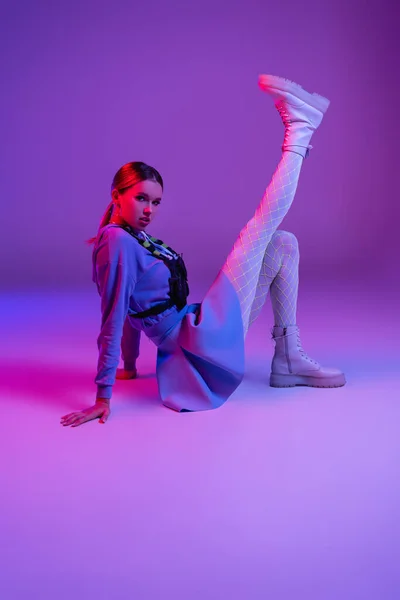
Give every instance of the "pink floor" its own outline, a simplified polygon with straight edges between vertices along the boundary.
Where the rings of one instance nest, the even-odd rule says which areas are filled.
[[[305,349],[320,362],[345,369],[349,384],[340,389],[272,389],[267,384],[273,347],[269,332],[271,321],[269,305],[246,339],[248,359],[246,379],[226,405],[213,412],[177,414],[159,405],[155,376],[155,348],[144,339],[138,381],[116,383],[110,420],[103,427],[95,421],[75,429],[61,427],[60,416],[93,403],[99,304],[94,289],[84,292],[25,293],[3,294],[0,300],[1,317],[0,524],[0,595],[1,599],[104,600],[225,600],[398,600],[400,596],[400,351],[399,347],[400,315],[396,298],[387,303],[364,284],[321,285],[317,288],[302,286],[298,315]]]

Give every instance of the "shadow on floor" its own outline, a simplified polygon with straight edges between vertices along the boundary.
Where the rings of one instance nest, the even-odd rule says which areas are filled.
[[[22,399],[24,403],[34,404],[38,403],[56,405],[60,406],[61,410],[79,410],[89,405],[91,401],[95,401],[96,387],[94,383],[95,372],[91,369],[73,367],[61,364],[47,364],[43,362],[25,362],[9,361],[2,359],[0,366],[0,401],[12,398],[14,402]],[[125,407],[129,403],[146,406],[160,404],[155,373],[145,372],[136,379],[128,381],[116,381],[113,392],[113,397],[120,405],[121,399]]]

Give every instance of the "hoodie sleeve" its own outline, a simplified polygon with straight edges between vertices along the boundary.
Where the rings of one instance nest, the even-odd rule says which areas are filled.
[[[132,273],[132,266],[126,246],[126,242],[120,232],[114,233],[116,228],[110,228],[110,233],[99,250],[96,261],[96,272],[99,291],[101,298],[101,328],[97,342],[99,353],[96,380],[98,398],[111,398],[113,385],[115,381],[117,367],[119,363],[121,343],[124,324],[128,311],[130,298],[135,286],[136,278],[136,273]]]

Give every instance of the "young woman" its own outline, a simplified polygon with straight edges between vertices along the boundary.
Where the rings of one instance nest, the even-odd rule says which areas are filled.
[[[285,127],[285,135],[280,162],[253,217],[243,228],[216,279],[201,304],[186,305],[188,290],[184,262],[173,250],[146,233],[146,229],[156,215],[162,199],[163,181],[156,169],[139,162],[127,163],[115,174],[111,191],[112,199],[102,219],[93,249],[93,277],[101,297],[101,330],[98,339],[99,359],[96,379],[97,393],[95,406],[62,417],[61,424],[75,427],[96,417],[104,424],[110,413],[110,400],[115,377],[135,378],[141,330],[157,345],[157,377],[160,396],[164,405],[177,411],[197,411],[217,408],[225,402],[242,381],[244,370],[244,340],[249,327],[259,313],[270,289],[275,323],[272,333],[275,345],[270,384],[275,387],[309,386],[316,387],[337,387],[345,385],[345,377],[339,370],[322,367],[305,353],[301,345],[296,319],[299,252],[295,235],[278,229],[294,198],[303,161],[309,153],[311,139],[329,105],[329,99],[309,93],[296,84],[280,77],[262,75],[259,79],[260,88],[271,95]],[[121,349],[125,368],[117,370]]]

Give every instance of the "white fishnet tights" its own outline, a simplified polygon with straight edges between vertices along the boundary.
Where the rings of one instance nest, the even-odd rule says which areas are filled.
[[[293,152],[285,150],[260,203],[253,217],[245,226],[240,233],[222,269],[233,285],[238,296],[241,308],[244,331],[246,335],[249,326],[251,313],[258,314],[259,310],[258,306],[259,302],[256,298],[263,296],[265,301],[265,293],[261,295],[262,282],[266,280],[262,270],[268,248],[273,236],[293,202],[299,178],[303,157]],[[286,303],[282,301],[284,293],[279,291],[276,285],[273,291],[271,286],[271,300],[274,293],[273,307],[283,303],[286,307]],[[280,314],[284,315],[286,308],[281,307]],[[280,280],[279,284],[283,290],[286,286]]]
[[[275,325],[282,327],[296,324],[296,315],[298,291],[298,283],[299,251],[297,239],[294,234],[278,229],[273,235],[271,241],[268,245],[265,253],[256,289],[254,301],[250,311],[249,326],[256,320],[265,302],[269,289],[270,291]]]

